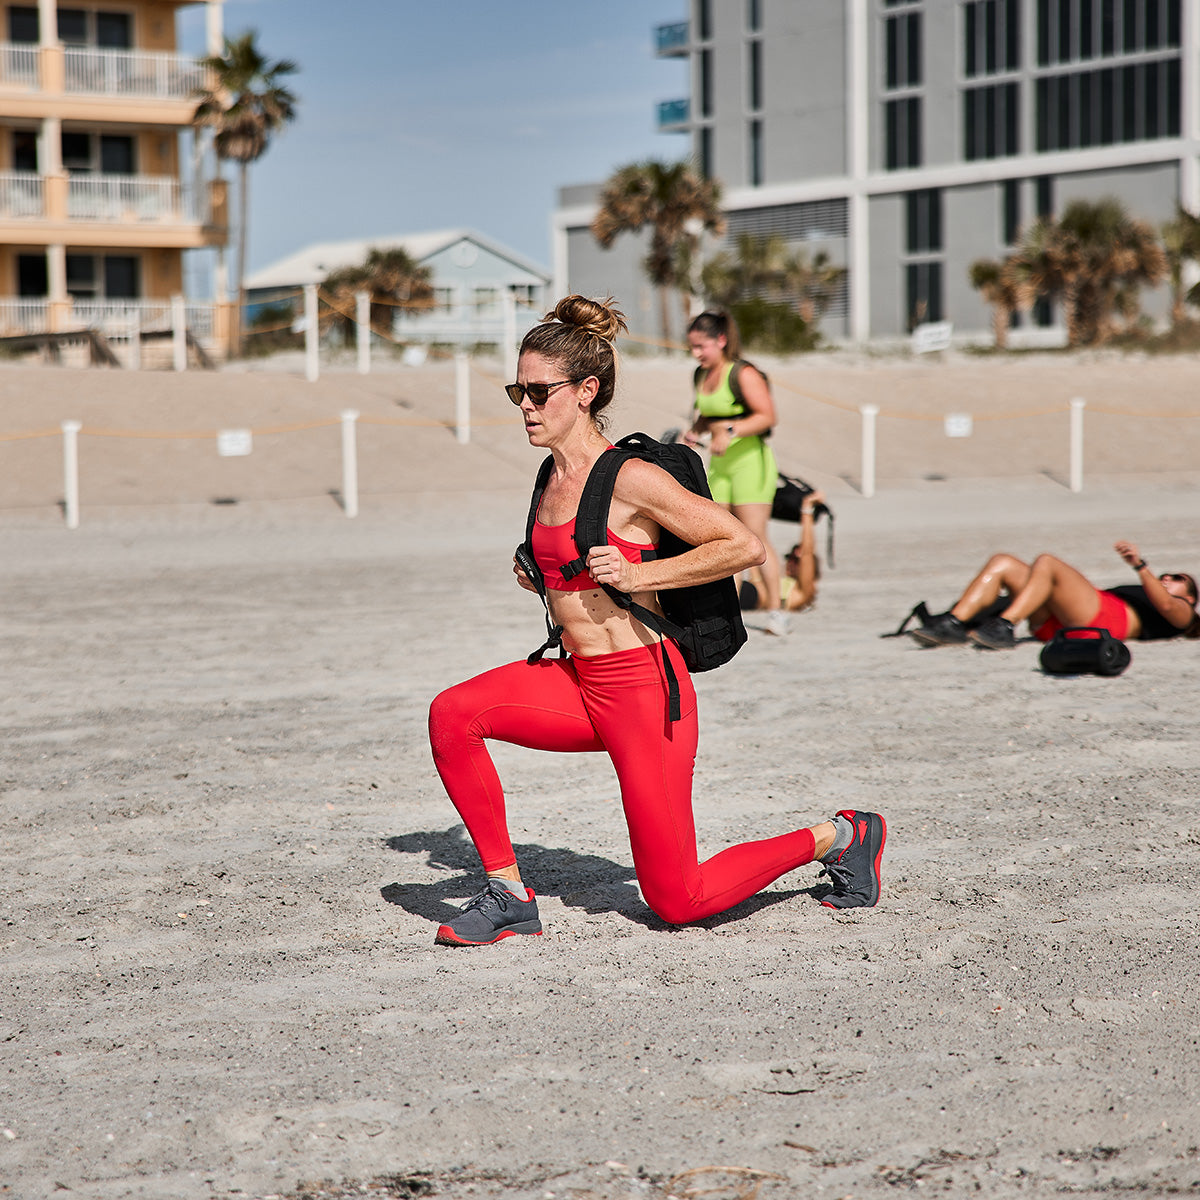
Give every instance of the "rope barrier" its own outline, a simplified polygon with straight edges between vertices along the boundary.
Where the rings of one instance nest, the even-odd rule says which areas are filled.
[[[60,428],[46,430],[0,434],[0,442],[11,441],[30,440],[47,437],[60,437],[62,432]]]

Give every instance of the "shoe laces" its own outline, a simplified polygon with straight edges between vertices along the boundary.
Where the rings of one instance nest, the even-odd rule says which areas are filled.
[[[848,865],[837,861],[826,863],[817,878],[828,877],[835,892],[847,891],[852,878],[853,872]]]
[[[463,904],[461,912],[469,912],[475,910],[482,912],[497,908],[502,912],[508,912],[509,903],[517,899],[512,893],[502,885],[489,880],[487,886],[479,893]]]

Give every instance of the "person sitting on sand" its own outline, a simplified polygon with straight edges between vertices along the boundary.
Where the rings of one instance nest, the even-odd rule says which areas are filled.
[[[1137,572],[1138,583],[1099,590],[1079,571],[1050,554],[1039,555],[1031,565],[1007,553],[993,554],[950,610],[926,618],[922,626],[910,632],[919,642],[931,646],[972,643],[989,650],[1011,649],[1016,643],[1015,626],[1025,619],[1034,638],[1046,642],[1063,627],[1099,627],[1120,639],[1154,640],[1181,637],[1200,638],[1200,617],[1196,610],[1198,596],[1196,579],[1187,573],[1152,573],[1133,542],[1117,541],[1113,549]],[[970,630],[967,625],[1003,595],[1010,599],[1006,608]]]
[[[550,453],[554,462],[538,507],[532,535],[533,557],[544,578],[549,613],[569,657],[525,659],[486,672],[439,694],[430,705],[429,731],[435,766],[479,854],[487,881],[458,916],[440,927],[434,940],[452,946],[476,946],[542,930],[534,891],[523,884],[510,837],[503,788],[486,745],[488,739],[559,752],[607,752],[617,773],[637,878],[646,904],[668,924],[688,924],[730,909],[796,868],[819,861],[832,886],[821,902],[831,908],[869,907],[877,903],[886,825],[880,814],[847,809],[815,825],[727,847],[704,861],[699,861],[691,796],[698,732],[695,692],[676,642],[663,640],[610,598],[601,583],[631,595],[644,608],[660,613],[658,590],[723,578],[764,560],[760,539],[718,503],[687,490],[661,467],[636,459],[624,462],[616,476],[609,513],[609,544],[589,549],[584,571],[568,577],[562,567],[576,555],[573,533],[582,490],[591,470],[611,445],[604,431],[616,381],[615,339],[626,327],[622,314],[610,304],[569,295],[523,337],[516,380],[505,391],[520,410],[528,443]],[[693,547],[676,556],[656,558],[649,555],[666,528]],[[670,657],[682,700],[679,719],[670,721],[664,656]],[[515,559],[516,582],[530,592],[538,589]]]
[[[806,496],[801,506],[800,519],[800,540],[787,554],[784,561],[784,578],[781,585],[782,608],[786,612],[802,612],[815,606],[818,582],[821,574],[820,561],[815,552],[815,510],[825,501],[824,493],[818,490]],[[758,568],[751,568],[740,590],[741,607],[745,610],[756,610],[763,594],[763,581]]]

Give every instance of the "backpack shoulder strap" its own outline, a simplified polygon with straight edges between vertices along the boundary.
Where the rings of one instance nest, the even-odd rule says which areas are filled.
[[[524,544],[532,552],[532,535],[537,513],[554,464],[553,455],[546,457],[540,465],[535,481],[527,517]]]
[[[561,641],[563,630],[551,620],[543,575],[534,558],[532,543],[533,530],[542,497],[554,465],[552,454],[542,462],[537,473],[527,517],[524,541],[518,546],[515,557],[525,573],[534,584],[545,609],[547,638],[543,645],[529,655],[527,661],[532,664],[540,660],[547,650],[557,647],[561,656],[565,653]]]

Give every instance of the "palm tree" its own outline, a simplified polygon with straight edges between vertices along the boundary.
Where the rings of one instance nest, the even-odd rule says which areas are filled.
[[[649,280],[659,289],[662,336],[665,342],[671,340],[667,292],[681,287],[680,267],[694,255],[701,229],[718,236],[724,231],[725,222],[719,207],[719,184],[698,174],[687,161],[672,164],[649,160],[619,168],[603,187],[599,209],[590,228],[599,245],[608,249],[620,233],[650,228],[650,249],[643,263]],[[687,247],[682,258],[680,246]]]
[[[819,251],[810,259],[803,247],[784,257],[781,267],[785,291],[796,297],[798,312],[809,327],[813,328],[829,306],[846,273],[846,269],[832,264],[826,251]]]
[[[1163,246],[1167,261],[1172,300],[1171,313],[1172,325],[1179,325],[1185,318],[1185,304],[1190,300],[1184,289],[1184,276],[1187,263],[1200,261],[1200,218],[1180,207],[1174,219],[1163,224],[1161,230]]]
[[[361,265],[342,268],[330,273],[322,285],[332,303],[331,319],[344,326],[349,324],[357,292],[366,291],[370,298],[370,326],[378,332],[390,333],[395,308],[412,310],[427,309],[433,304],[432,267],[419,265],[401,246],[385,249],[372,247]]]
[[[1046,217],[1033,224],[1010,260],[1019,280],[1036,294],[1062,296],[1069,346],[1102,343],[1113,330],[1113,314],[1120,308],[1128,321],[1131,305],[1136,309],[1136,290],[1143,285],[1157,285],[1167,273],[1167,257],[1148,223],[1130,217],[1120,202],[1110,197],[1097,202],[1073,201],[1058,220]]]
[[[239,207],[237,269],[238,307],[234,322],[232,352],[240,353],[247,237],[248,193],[248,167],[266,152],[273,134],[295,118],[296,96],[278,81],[299,69],[292,61],[282,60],[272,63],[263,57],[255,43],[256,31],[248,31],[236,39],[225,39],[225,53],[201,59],[201,65],[211,74],[211,85],[196,92],[198,103],[192,119],[196,127],[211,127],[215,132],[214,142],[218,160],[237,162],[239,171]]]
[[[982,293],[983,298],[993,309],[993,324],[995,347],[1000,350],[1007,348],[1007,337],[1013,313],[1027,303],[1028,297],[1012,261],[1007,259],[1001,262],[981,258],[970,265],[969,274],[971,286]]]

